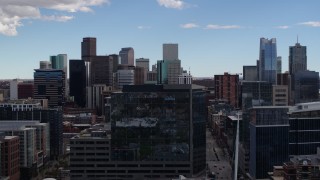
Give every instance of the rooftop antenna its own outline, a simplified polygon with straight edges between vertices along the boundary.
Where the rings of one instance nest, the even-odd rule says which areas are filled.
[[[297,45],[299,42],[298,43],[299,38],[298,40],[298,34],[297,37]]]
[[[191,75],[190,68],[189,66],[189,75]]]

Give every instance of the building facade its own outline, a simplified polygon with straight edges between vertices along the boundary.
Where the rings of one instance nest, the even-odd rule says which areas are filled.
[[[259,63],[259,80],[261,81],[265,81],[269,82],[273,84],[276,84],[277,64],[277,51],[276,40],[277,39],[273,38],[269,40],[264,38],[260,38],[260,44]]]
[[[32,83],[19,83],[18,86],[18,99],[24,99],[33,98],[34,84]]]
[[[54,56],[50,56],[50,60],[52,68],[53,69],[60,69],[64,71],[65,77],[65,96],[68,96],[69,94],[69,88],[67,78],[68,80],[68,63],[67,54],[61,54]]]
[[[273,94],[272,92],[273,98],[273,106],[288,106],[289,104],[289,89],[287,85],[273,85]]]
[[[289,71],[290,75],[296,74],[297,72],[302,71],[306,71],[307,69],[307,50],[306,46],[301,46],[300,43],[296,43],[295,46],[290,46],[289,49]]]
[[[257,72],[258,74],[257,66],[243,66],[243,80],[248,81],[257,81],[258,79],[258,77]]]
[[[293,91],[294,104],[300,103],[311,102],[320,100],[319,99],[319,72],[311,71],[299,71],[293,75],[293,82],[292,86],[294,90]]]
[[[227,73],[222,74],[224,75],[216,75],[214,76],[215,86],[215,95],[216,99],[224,99],[228,101],[228,103],[237,108],[239,107],[239,76],[238,74],[234,74],[234,75]]]
[[[35,69],[34,76],[34,99],[48,99],[48,103],[49,107],[54,107],[63,106],[65,101],[64,95],[65,93],[65,74],[63,70],[57,70],[49,69],[45,70]]]
[[[128,47],[126,48],[122,48],[120,52],[119,51],[119,55],[121,63],[121,64],[125,65],[129,65],[134,66],[134,49],[132,47]]]
[[[178,84],[178,78],[180,74],[181,76],[181,61],[179,60],[161,60],[157,61],[157,83],[160,84]]]
[[[82,60],[70,60],[69,63],[69,67],[70,77],[69,82],[70,92],[70,96],[74,97],[74,101],[77,105],[81,107],[85,107],[86,103],[86,78],[85,62]]]
[[[0,136],[0,177],[2,176],[13,180],[20,179],[20,161],[19,157],[20,157],[19,137],[17,136]]]
[[[178,51],[178,44],[163,44],[163,60],[179,60]]]

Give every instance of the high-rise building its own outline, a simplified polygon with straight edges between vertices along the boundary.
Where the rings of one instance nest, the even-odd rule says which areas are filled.
[[[259,107],[253,107],[250,111],[251,116],[250,127],[250,155],[249,172],[251,176],[255,179],[260,179],[269,177],[267,173],[273,171],[273,166],[280,165],[284,162],[289,161],[289,130],[288,111],[289,107],[285,106],[261,106]]]
[[[13,180],[20,179],[20,158],[19,160],[20,154],[20,149],[19,145],[20,141],[18,136],[1,136],[0,134],[0,177],[5,177],[11,180],[12,179]]]
[[[160,84],[178,84],[178,78],[180,74],[181,76],[181,61],[179,60],[158,60],[157,63],[157,83]]]
[[[134,70],[132,69],[119,69],[116,74],[116,78],[117,88],[122,89],[123,86],[126,85],[134,85]]]
[[[86,103],[86,79],[85,62],[82,60],[70,60],[69,63],[70,80],[69,81],[70,92],[70,96],[73,96],[76,104],[81,107],[85,107]]]
[[[122,66],[123,65],[127,65],[134,66],[134,52],[133,48],[129,47],[125,48],[122,48],[120,52],[119,53],[120,58]]]
[[[258,79],[257,70],[257,66],[243,66],[243,80],[248,81],[257,81]]]
[[[50,61],[40,61],[40,64],[39,69],[51,69],[51,65]]]
[[[82,60],[86,61],[90,61],[90,58],[95,56],[97,55],[96,48],[96,38],[92,37],[85,37],[87,38],[83,38],[83,40],[81,44],[81,54]]]
[[[216,75],[214,76],[215,88],[215,95],[216,99],[226,100],[228,103],[236,108],[240,107],[239,106],[239,76],[238,74],[234,74],[234,75],[227,73],[222,74],[224,75]]]
[[[68,80],[68,63],[67,54],[60,54],[56,56],[50,56],[50,60],[52,68],[53,69],[59,69],[64,71],[65,75],[65,95],[66,97],[69,93],[69,88],[67,78]]]
[[[49,69],[45,70],[35,69],[34,76],[34,99],[48,99],[48,103],[49,107],[52,107],[63,106],[65,100],[64,96],[65,92],[65,74],[63,70],[59,70]]]
[[[300,72],[296,72],[293,76],[293,84],[292,84],[294,91],[293,93],[294,103],[304,103],[308,102],[317,101],[319,100],[319,72],[311,71],[298,71]]]
[[[21,81],[17,79],[13,79],[15,80],[11,80],[10,83],[10,100],[17,100],[18,98],[18,84],[22,82],[23,81]]]
[[[283,57],[279,56],[277,58],[277,74],[283,73],[282,72],[282,58]]]
[[[143,85],[145,83],[145,79],[147,78],[145,78],[146,72],[144,67],[142,67],[136,66],[134,70],[134,84],[137,85]]]
[[[111,57],[107,56],[95,56],[91,61],[91,81],[92,85],[97,84],[104,84],[108,86],[113,86],[113,60]]]
[[[140,59],[136,59],[136,67],[143,67],[144,69],[144,82],[148,81],[147,80],[147,74],[149,71],[149,59],[143,58],[138,58]]]
[[[289,49],[289,74],[292,75],[293,75],[300,71],[306,71],[307,69],[307,50],[306,46],[301,46],[300,43],[296,43],[295,46],[290,46]]]
[[[113,73],[116,73],[118,69],[119,61],[119,55],[115,54],[112,54],[108,56],[111,57],[113,60]]]
[[[157,84],[157,72],[155,71],[149,71],[147,74],[147,82],[146,80],[145,84]]]
[[[260,81],[242,81],[241,83],[241,87],[242,109],[247,109],[252,107],[253,106],[271,106],[272,104],[272,85],[270,82]]]
[[[163,60],[179,60],[178,51],[178,44],[163,44]]]
[[[277,64],[277,53],[276,40],[277,39],[273,38],[269,40],[264,38],[260,38],[260,44],[259,63],[259,80],[261,81],[265,81],[273,83],[271,84],[276,84]]]

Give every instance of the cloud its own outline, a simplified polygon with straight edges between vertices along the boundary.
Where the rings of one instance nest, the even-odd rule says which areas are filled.
[[[284,25],[286,26],[278,26],[274,28],[281,29],[289,29],[291,27]]]
[[[92,6],[98,6],[104,4],[110,4],[110,0],[0,0],[0,34],[9,36],[13,36],[18,35],[17,28],[23,25],[22,21],[26,19],[38,19],[50,21],[54,21],[65,22],[74,18],[74,16],[62,15],[58,16],[58,15],[41,15],[41,9],[48,9],[64,13],[81,12],[92,12]]]
[[[163,6],[167,8],[180,9],[182,9],[186,7],[186,3],[184,1],[180,0],[157,0],[158,4],[161,6]]]
[[[146,29],[151,29],[151,27],[149,26],[138,26],[137,28],[141,30]]]
[[[241,28],[240,26],[236,25],[221,25],[209,24],[204,28],[207,29],[211,29],[215,30],[224,29],[237,29]]]
[[[183,24],[179,26],[182,28],[187,29],[198,28],[199,26],[199,25],[192,23],[186,23],[188,24]]]
[[[320,27],[320,21],[310,21],[306,22],[298,23],[301,25],[309,26],[314,27]]]

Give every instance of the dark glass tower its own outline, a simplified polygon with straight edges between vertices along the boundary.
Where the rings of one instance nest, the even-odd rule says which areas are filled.
[[[290,46],[289,49],[289,71],[290,75],[292,75],[300,71],[306,71],[307,69],[307,50],[306,46],[301,46],[300,43],[296,43],[295,46]]]
[[[69,82],[70,86],[70,96],[73,96],[76,104],[81,107],[85,107],[86,103],[85,101],[86,99],[86,93],[85,89],[86,85],[85,63],[84,61],[80,60],[71,60],[69,61],[69,65],[70,71],[69,69],[70,74],[70,78]]]

